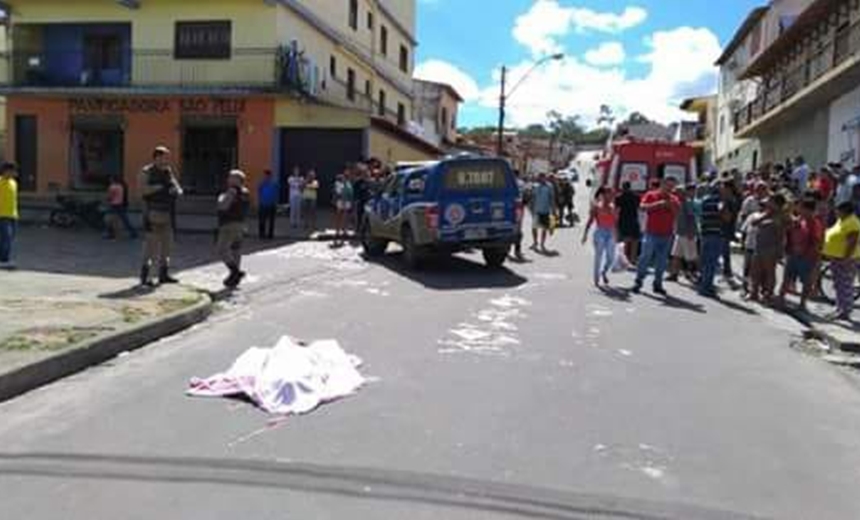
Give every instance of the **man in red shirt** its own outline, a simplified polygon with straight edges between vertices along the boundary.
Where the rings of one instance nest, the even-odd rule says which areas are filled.
[[[799,279],[802,284],[802,291],[800,301],[800,310],[806,311],[806,302],[811,293],[816,278],[815,274],[818,267],[825,231],[824,224],[815,214],[817,203],[813,198],[806,198],[800,205],[797,216],[792,219],[787,232],[787,248],[788,254],[779,295],[779,302],[783,304],[790,287]]]
[[[640,209],[646,213],[646,224],[641,253],[638,264],[636,281],[632,289],[635,294],[640,292],[649,268],[653,265],[655,270],[654,274],[653,291],[658,294],[667,295],[663,285],[663,279],[668,263],[670,251],[673,241],[676,218],[680,210],[680,199],[674,194],[677,183],[676,178],[666,177],[662,182],[659,188],[648,191],[642,198],[640,202]]]
[[[832,197],[834,193],[836,185],[836,181],[831,171],[828,167],[823,167],[816,178],[816,182],[814,186],[815,190],[820,194],[823,201],[828,202]]]

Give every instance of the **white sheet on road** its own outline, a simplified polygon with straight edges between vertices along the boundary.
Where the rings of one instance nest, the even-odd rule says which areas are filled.
[[[227,371],[204,379],[192,378],[187,395],[206,397],[217,397],[245,395],[266,412],[283,415],[308,413],[320,405],[355,393],[367,380],[357,371],[362,362],[358,357],[347,354],[335,340],[318,341],[305,346],[286,336],[281,338],[274,348],[251,348],[241,355]]]

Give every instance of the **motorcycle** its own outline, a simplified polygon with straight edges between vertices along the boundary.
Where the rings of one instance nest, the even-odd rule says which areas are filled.
[[[58,207],[52,210],[49,217],[49,222],[52,226],[66,229],[74,227],[82,223],[96,230],[102,230],[104,227],[105,212],[100,201],[83,201],[77,197],[69,195],[58,195],[56,199]]]

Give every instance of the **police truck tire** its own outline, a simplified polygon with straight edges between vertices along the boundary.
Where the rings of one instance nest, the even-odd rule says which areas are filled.
[[[403,257],[407,266],[412,269],[416,269],[420,267],[421,261],[420,253],[417,246],[415,245],[413,233],[409,226],[404,226],[401,235],[401,243],[403,250]]]
[[[494,269],[501,268],[504,264],[509,254],[510,248],[508,247],[496,247],[494,248],[486,248],[482,250],[483,256],[487,266]]]
[[[367,257],[372,258],[377,258],[382,256],[385,254],[388,244],[386,240],[373,237],[372,235],[369,221],[365,220],[361,227],[361,240],[364,251]]]

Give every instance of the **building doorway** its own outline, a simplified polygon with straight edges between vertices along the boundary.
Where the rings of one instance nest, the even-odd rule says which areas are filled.
[[[107,117],[103,118],[78,118],[72,122],[71,176],[70,183],[73,190],[99,191],[107,187],[112,177],[123,175],[124,159],[124,134],[122,121],[118,118]]]
[[[33,115],[16,115],[14,127],[15,135],[15,160],[19,169],[19,177],[20,187],[22,191],[35,191],[37,187],[37,155],[38,141],[37,118]]]
[[[321,205],[331,204],[334,181],[337,175],[343,172],[347,163],[354,163],[364,159],[364,130],[316,129],[284,129],[281,133],[281,156],[282,200],[287,201],[288,184],[286,179],[296,166],[304,176],[309,169],[314,169],[320,182],[319,201]]]
[[[238,135],[235,123],[231,125],[217,124],[188,124],[184,127],[182,149],[182,166],[181,175],[183,187],[192,195],[215,195],[223,189],[229,171],[238,165]]]

